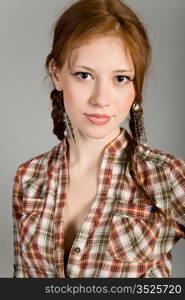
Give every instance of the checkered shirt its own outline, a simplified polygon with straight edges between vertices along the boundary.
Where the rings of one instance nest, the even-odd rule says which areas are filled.
[[[46,153],[37,156],[25,162],[19,166],[14,177],[13,195],[14,247],[14,267],[13,276],[23,278],[27,277],[44,278],[63,277],[77,278],[81,277],[88,278],[95,277],[99,278],[170,277],[171,273],[172,260],[171,249],[180,238],[185,238],[185,161],[172,155],[159,150],[150,148],[147,144],[138,145],[134,157],[134,165],[140,185],[136,184],[128,169],[124,172],[126,161],[126,147],[128,142],[122,129],[120,134],[105,146],[100,168],[97,194],[79,231],[73,243],[69,256],[66,274],[64,270],[64,236],[62,218],[62,214],[68,191],[68,169],[67,154],[68,144],[65,137],[61,142]],[[149,199],[153,198],[156,205],[162,210],[165,215],[158,215],[155,207]],[[140,184],[144,189],[144,194]]]

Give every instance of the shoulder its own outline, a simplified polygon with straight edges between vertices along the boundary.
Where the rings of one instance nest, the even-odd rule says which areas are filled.
[[[27,160],[21,164],[18,168],[23,170],[29,168],[29,169],[34,168],[41,169],[41,170],[47,166],[50,161],[50,163],[57,158],[57,154],[59,154],[59,151],[61,147],[61,143],[59,143],[59,144],[55,146],[50,150],[46,152],[33,157]]]
[[[162,166],[167,168],[171,170],[172,171],[178,167],[178,166],[184,168],[185,170],[185,160],[176,156],[173,154],[166,152],[162,150],[153,148],[149,146],[146,144],[141,144],[143,145],[138,145],[136,149],[135,156],[137,161],[140,162],[147,164],[150,164],[150,166],[158,167]]]
[[[170,189],[176,188],[181,186],[185,191],[185,162],[183,159],[162,150],[152,148],[145,144],[137,146],[136,151],[134,157],[135,167],[143,184],[147,184],[151,190],[155,186],[157,190],[159,187],[163,189],[169,187]]]
[[[60,159],[60,155],[62,154],[63,150],[63,144],[61,141],[59,144],[55,146],[50,150],[44,153],[31,158],[31,159],[27,160],[17,167],[16,173],[15,180],[21,180],[23,186],[24,185],[30,183],[37,183],[37,185],[41,184],[45,178],[48,174],[49,171],[56,162]]]
[[[185,162],[183,159],[159,149],[154,149],[145,144],[137,146],[137,148],[134,157],[134,165],[137,173],[138,179],[139,184],[143,187],[146,193],[151,197],[155,198],[156,205],[163,209],[176,208],[172,211],[177,210],[179,215],[184,215],[185,209]]]

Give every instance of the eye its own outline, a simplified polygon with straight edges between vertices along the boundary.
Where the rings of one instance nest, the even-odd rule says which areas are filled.
[[[123,83],[121,82],[125,83],[130,81],[134,81],[132,80],[131,79],[129,76],[119,75],[117,76],[116,77],[118,82]]]
[[[89,75],[90,76],[91,76],[92,79],[92,76],[88,73],[86,72],[77,72],[73,74],[72,75],[80,79],[85,80],[90,80],[88,79],[87,79]]]
[[[77,72],[73,74],[71,74],[71,75],[76,77],[80,79],[81,80],[82,80],[86,81],[91,79],[92,77],[93,79],[92,75],[86,72]],[[117,76],[116,77],[118,82],[121,83],[128,83],[130,81],[134,81],[128,76],[123,75],[119,75]],[[89,77],[87,76],[91,76],[91,78]]]

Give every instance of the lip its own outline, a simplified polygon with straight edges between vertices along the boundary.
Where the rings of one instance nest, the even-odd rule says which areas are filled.
[[[91,116],[97,118],[101,118],[106,119],[104,118],[109,118],[111,117],[105,114],[100,114],[96,113],[94,114],[84,114],[87,116]]]
[[[109,122],[111,118],[110,116],[97,114],[85,114],[85,115],[91,123],[98,125],[103,125]]]

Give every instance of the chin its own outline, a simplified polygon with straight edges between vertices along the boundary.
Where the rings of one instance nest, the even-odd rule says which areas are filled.
[[[100,126],[97,128],[92,128],[84,130],[85,129],[81,130],[79,128],[80,134],[80,135],[94,139],[100,139],[105,138],[110,135],[113,134],[114,130],[115,132],[117,128],[105,128],[105,126]],[[100,127],[102,128],[99,128]]]

